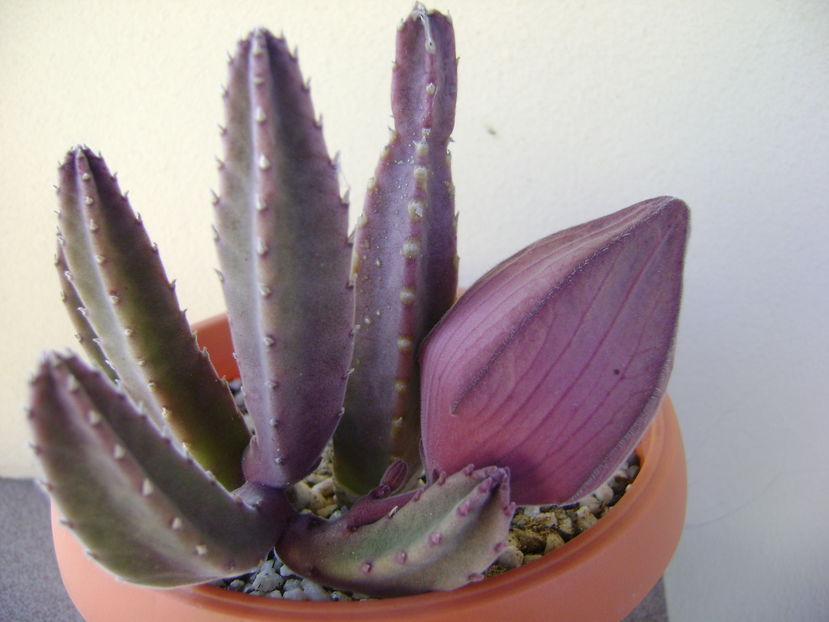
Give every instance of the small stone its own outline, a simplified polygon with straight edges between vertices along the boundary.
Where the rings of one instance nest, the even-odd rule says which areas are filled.
[[[541,558],[544,555],[538,554],[533,554],[531,555],[525,555],[524,559],[524,563],[527,564],[537,560]]]
[[[331,518],[335,512],[340,508],[335,504],[330,504],[326,506],[321,508],[320,508],[315,511],[316,514],[324,518]]]
[[[326,601],[330,600],[329,592],[320,585],[308,579],[303,579],[301,582],[301,587],[304,592],[309,598],[310,600],[317,601]]]
[[[252,582],[252,589],[267,593],[282,587],[286,580],[271,567],[264,567],[257,573]]]
[[[596,523],[598,520],[590,510],[586,507],[580,507],[576,513],[576,524],[580,531],[584,531]]]
[[[288,593],[290,591],[297,589],[301,589],[301,580],[297,578],[290,578],[285,581],[283,587],[282,592],[283,590],[283,595]]]
[[[245,405],[244,396],[240,393],[235,393],[233,396],[234,402],[237,407],[238,408],[242,409]]]
[[[347,602],[352,600],[351,596],[343,592],[339,591],[333,591],[330,595],[330,599],[333,601],[343,602]]]
[[[496,561],[499,564],[509,569],[516,568],[522,565],[524,561],[524,554],[517,546],[511,545],[513,546],[508,546],[501,552]]]
[[[484,574],[488,578],[499,575],[511,569],[496,563],[492,563],[487,569]]]
[[[241,592],[245,586],[245,582],[241,579],[234,579],[227,585],[226,589],[233,591]]]
[[[591,494],[579,500],[579,504],[583,507],[588,509],[590,513],[596,514],[600,512],[602,507],[602,503],[595,495]]]
[[[334,480],[330,478],[325,478],[320,481],[312,486],[312,490],[326,497],[330,497],[334,495],[335,491],[335,487]]]
[[[539,553],[543,551],[545,544],[544,536],[528,529],[515,530],[515,536],[517,543],[517,548],[525,554]]]
[[[614,495],[612,488],[606,483],[598,488],[593,494],[596,498],[600,500],[602,503],[607,504],[611,503]]]
[[[313,511],[316,512],[322,508],[330,505],[330,501],[315,487],[311,488],[308,488],[309,502],[307,506]]]
[[[566,510],[557,507],[555,512],[558,523],[558,528],[564,535],[571,536],[575,534],[573,522]]]
[[[627,480],[627,467],[623,466],[616,470],[611,477],[609,481],[612,482],[615,480]]]
[[[283,591],[282,598],[287,600],[304,601],[309,600],[309,597],[305,593],[299,586],[290,590]]]
[[[305,478],[305,482],[310,486],[314,486],[324,480],[328,478],[326,476],[316,472],[310,474]]]
[[[558,548],[564,545],[565,541],[559,533],[555,532],[551,532],[546,535],[546,538],[544,552],[545,554]]]
[[[313,502],[314,498],[312,490],[303,480],[295,484],[293,488],[294,502],[298,510],[309,508]]]

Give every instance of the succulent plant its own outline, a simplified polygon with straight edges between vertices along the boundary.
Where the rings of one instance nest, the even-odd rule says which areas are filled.
[[[125,580],[162,587],[196,584],[247,571],[274,548],[288,566],[323,584],[379,596],[454,588],[481,577],[503,546],[515,504],[566,504],[598,487],[631,452],[658,407],[672,366],[689,211],[681,200],[655,198],[542,239],[493,268],[456,301],[457,273],[454,195],[447,146],[453,125],[457,78],[452,21],[419,5],[399,28],[392,98],[395,127],[368,188],[363,214],[352,236],[347,231],[348,200],[340,196],[335,162],[330,159],[295,57],[282,40],[259,28],[241,41],[229,63],[220,194],[215,197],[215,238],[228,317],[250,422],[245,421],[227,387],[198,346],[153,245],[103,159],[84,146],[71,149],[60,169],[57,263],[64,301],[93,367],[71,354],[48,353],[32,381],[28,415],[47,490],[92,557]],[[333,434],[335,475],[344,495],[357,500],[342,518],[325,520],[292,507],[291,486],[314,470]]]

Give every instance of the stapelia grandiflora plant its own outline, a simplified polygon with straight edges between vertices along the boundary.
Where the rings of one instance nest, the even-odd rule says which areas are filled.
[[[457,80],[453,30],[449,18],[418,6],[399,28],[391,94],[395,128],[368,187],[365,206],[352,237],[347,233],[347,206],[296,60],[282,40],[259,28],[240,42],[229,64],[219,195],[215,196],[215,240],[232,338],[251,422],[247,423],[191,332],[154,246],[103,159],[85,147],[72,148],[59,170],[59,234],[56,260],[64,301],[94,369],[72,354],[47,354],[33,380],[28,414],[48,490],[71,528],[99,563],[126,580],[159,588],[195,584],[242,573],[256,566],[273,548],[289,567],[325,585],[375,595],[396,595],[456,588],[479,578],[504,546],[515,504],[567,504],[598,487],[630,453],[657,409],[669,376],[675,339],[688,220],[688,208],[676,198],[655,198],[542,239],[493,268],[454,303],[457,281],[454,193],[447,147],[454,121]],[[342,518],[327,521],[292,508],[290,490],[315,468],[332,435],[337,483],[354,504]]]

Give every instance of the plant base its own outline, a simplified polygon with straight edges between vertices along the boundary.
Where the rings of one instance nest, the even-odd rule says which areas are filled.
[[[674,407],[667,395],[637,450],[641,467],[638,476],[621,500],[597,524],[559,548],[522,567],[454,591],[368,601],[336,602],[298,602],[241,594],[211,586],[166,590],[146,588],[119,581],[88,558],[74,536],[58,522],[57,511],[52,510],[53,536],[59,567],[67,592],[87,622],[175,622],[306,621],[325,622],[341,620],[419,622],[455,622],[461,618],[476,622],[501,622],[514,619],[576,621],[619,622],[643,600],[662,575],[678,543],[684,522],[687,488],[684,451]],[[218,372],[231,378],[236,374],[225,317],[217,317],[197,325],[200,344],[208,348]]]

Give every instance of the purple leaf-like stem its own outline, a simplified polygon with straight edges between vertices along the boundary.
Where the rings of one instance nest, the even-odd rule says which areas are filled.
[[[418,5],[398,31],[396,61],[393,73],[392,100],[395,129],[369,185],[364,210],[355,233],[353,266],[356,286],[356,322],[360,327],[355,340],[354,372],[349,381],[343,421],[334,436],[335,468],[340,486],[361,495],[373,487],[394,457],[406,460],[413,480],[419,475],[419,374],[415,355],[421,341],[454,300],[457,284],[454,196],[447,145],[454,123],[457,77],[454,36],[449,18]]]
[[[401,595],[433,590],[455,589],[478,577],[496,558],[506,538],[515,506],[510,501],[509,470],[490,467],[476,470],[470,467],[449,476],[445,475],[427,487],[371,503],[384,505],[388,509],[369,518],[367,512],[356,519],[347,514],[334,522],[307,515],[299,515],[291,522],[277,546],[279,557],[294,570],[322,584],[377,596]]]
[[[495,464],[511,469],[514,499],[521,504],[568,503],[590,492],[609,476],[635,446],[659,405],[671,369],[682,283],[682,268],[688,228],[688,207],[679,200],[664,197],[646,201],[597,220],[558,233],[538,241],[490,271],[464,295],[431,334],[423,350],[424,453],[428,469],[453,470],[471,461]]]
[[[205,469],[210,471],[229,489],[242,484],[241,456],[250,435],[225,383],[218,378],[207,355],[200,350],[161,263],[158,252],[103,159],[86,148],[78,148],[69,152],[59,171],[60,181],[59,242],[67,267],[64,275],[82,301],[85,317],[99,339],[100,346],[116,373],[122,387],[162,430],[169,428]]]
[[[279,536],[292,511],[283,491],[247,483],[231,495],[191,459],[185,456],[99,372],[91,370],[73,356],[50,355],[32,381],[29,417],[37,455],[45,474],[48,490],[71,528],[99,563],[122,578],[139,584],[167,587],[200,583],[245,571],[259,563]]]
[[[353,288],[350,282],[350,245],[347,239],[347,204],[340,198],[335,164],[328,157],[323,137],[297,63],[284,42],[262,29],[240,42],[229,69],[230,75],[225,99],[227,127],[224,132],[225,160],[220,166],[221,196],[216,198],[217,241],[230,326],[247,402],[256,430],[245,455],[244,469],[247,479],[279,487],[293,483],[311,471],[340,418],[353,344]]]

